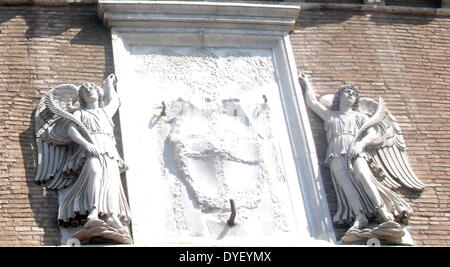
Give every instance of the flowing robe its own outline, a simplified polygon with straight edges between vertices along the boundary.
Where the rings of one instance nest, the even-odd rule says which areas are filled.
[[[61,223],[77,220],[81,217],[85,217],[92,208],[97,208],[100,216],[117,215],[123,223],[128,224],[130,220],[130,214],[129,207],[121,181],[120,172],[126,168],[126,167],[117,150],[113,130],[114,124],[103,108],[99,108],[92,110],[82,110],[74,113],[89,131],[92,138],[92,142],[97,149],[100,155],[98,158],[91,155],[83,148],[80,145],[77,152],[65,163],[64,170],[67,172],[79,172],[78,177],[70,191],[59,207],[59,214],[58,218]]]
[[[325,164],[331,167],[334,163],[345,167],[341,169],[344,173],[339,174],[340,179],[331,168],[332,179],[337,196],[337,211],[332,221],[340,224],[353,222],[358,211],[353,210],[350,201],[359,201],[361,212],[370,218],[377,216],[378,210],[383,206],[401,220],[406,216],[412,215],[412,210],[407,203],[403,201],[399,195],[380,183],[371,171],[365,172],[363,177],[350,172],[347,167],[348,158],[347,157],[356,134],[368,119],[365,114],[358,112],[353,112],[348,114],[344,114],[339,111],[328,111],[328,118],[325,122],[325,129],[327,133],[328,149]],[[365,179],[374,184],[380,196],[382,203],[377,204],[369,192],[366,191],[360,180]],[[349,192],[344,190],[345,186],[354,192],[352,199],[347,196]],[[364,152],[361,156],[366,162],[369,156]]]

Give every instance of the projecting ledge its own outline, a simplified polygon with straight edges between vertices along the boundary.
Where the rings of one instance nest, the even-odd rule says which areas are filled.
[[[140,1],[118,0],[99,0],[98,8],[99,16],[107,27],[174,27],[191,28],[195,27],[206,28],[242,29],[251,30],[282,31],[289,31],[293,29],[300,10],[300,6],[294,5],[254,4],[249,3],[178,1]]]

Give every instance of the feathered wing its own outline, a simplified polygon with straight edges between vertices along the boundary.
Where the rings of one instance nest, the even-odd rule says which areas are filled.
[[[359,103],[359,107],[360,111],[370,116],[370,118],[367,124],[372,124],[377,133],[377,138],[372,141],[370,145],[374,148],[370,152],[373,161],[371,165],[372,169],[381,179],[381,183],[391,189],[396,189],[402,186],[415,191],[422,191],[426,185],[419,180],[410,166],[406,151],[406,147],[400,127],[393,115],[385,108],[382,98],[379,103],[369,98],[360,98]]]
[[[75,109],[74,105],[78,100],[78,89],[75,85],[69,84],[63,84],[51,89],[43,95],[34,112],[34,129],[36,141],[37,153],[37,170],[34,182],[44,185],[47,189],[56,190],[66,187],[71,184],[74,180],[64,168],[68,159],[73,156],[76,151],[77,147],[68,136],[67,130],[71,120],[65,114],[69,114]]]

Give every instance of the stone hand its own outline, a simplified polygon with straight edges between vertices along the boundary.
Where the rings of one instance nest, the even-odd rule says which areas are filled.
[[[117,82],[117,78],[115,74],[113,73],[111,73],[107,78],[107,79],[111,79],[114,83]]]
[[[84,147],[89,153],[90,154],[96,157],[99,157],[100,155],[97,149],[93,144],[89,143],[87,143]]]
[[[110,84],[114,86],[117,82],[117,78],[114,73],[110,73],[112,74],[108,75],[106,79],[105,78],[103,85],[104,83],[104,86],[108,84]]]
[[[303,89],[307,89],[309,86],[309,81],[307,76],[303,73],[299,73],[299,75],[298,80],[302,88]]]
[[[350,153],[350,159],[351,159],[358,157],[362,152],[363,154],[364,148],[364,146],[360,143],[356,143],[352,148],[351,146]]]

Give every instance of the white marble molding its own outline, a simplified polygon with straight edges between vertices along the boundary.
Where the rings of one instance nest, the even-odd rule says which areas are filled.
[[[288,34],[293,28],[300,10],[299,6],[234,3],[182,1],[138,1],[100,0],[98,5],[99,15],[105,26],[111,29],[115,69],[118,80],[117,89],[122,102],[120,113],[121,127],[125,161],[131,166],[126,178],[132,216],[132,227],[135,244],[151,246],[173,245],[292,246],[331,245],[336,243],[335,237],[310,126],[300,86],[297,81],[297,70]],[[143,152],[137,150],[139,144],[145,144],[136,133],[139,129],[135,127],[137,119],[133,120],[136,110],[131,101],[140,101],[131,96],[135,91],[129,86],[134,83],[130,79],[137,51],[155,51],[156,48],[178,51],[185,49],[197,48],[203,51],[262,51],[270,55],[274,70],[274,75],[278,90],[268,102],[280,108],[274,108],[273,119],[277,126],[277,133],[285,171],[296,229],[291,237],[275,238],[269,237],[253,238],[239,238],[216,240],[199,237],[174,236],[166,233],[164,217],[167,212],[163,210],[158,195],[162,194],[158,188],[161,183],[161,165],[151,163],[158,160],[158,156],[152,155],[156,148]],[[160,102],[161,94],[154,93],[148,84],[149,89],[140,97],[148,97],[148,103]],[[141,158],[146,158],[145,175],[152,178],[142,178],[142,173],[132,168]],[[156,109],[150,106],[141,108],[142,112],[149,112]]]

